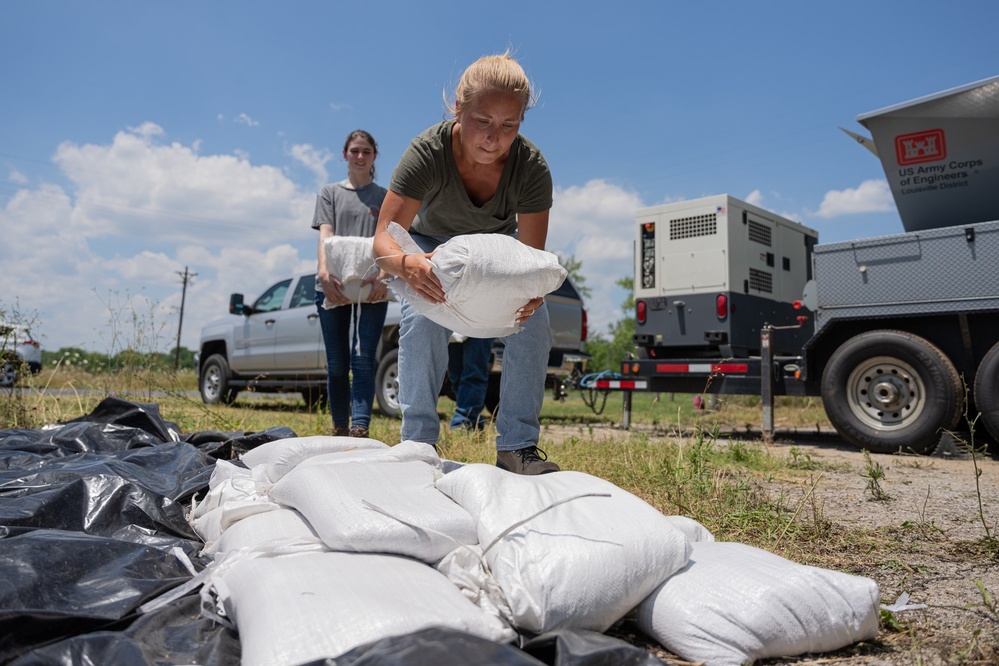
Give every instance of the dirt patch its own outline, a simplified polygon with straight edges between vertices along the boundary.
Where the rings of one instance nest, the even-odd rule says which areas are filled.
[[[834,534],[860,529],[868,531],[869,546],[855,546],[848,552],[822,553],[823,544],[815,544],[815,558],[826,566],[869,577],[879,584],[882,601],[889,603],[908,592],[910,604],[926,604],[926,609],[901,611],[883,625],[876,641],[837,652],[798,659],[770,660],[769,664],[925,664],[999,664],[999,563],[994,546],[986,548],[986,526],[993,538],[999,537],[999,459],[989,455],[974,458],[957,446],[945,443],[932,456],[866,455],[844,443],[832,432],[778,433],[771,447],[776,454],[795,457],[799,462],[814,464],[815,472],[800,478],[773,480],[767,487],[775,496],[783,493],[791,506],[808,501],[810,515],[820,515]],[[622,637],[644,646],[668,663],[683,663],[626,628]],[[596,427],[592,438],[621,437],[621,429]],[[543,436],[558,440],[560,428],[548,426]],[[735,437],[758,440],[758,434],[741,432]],[[578,428],[566,428],[566,435],[578,434]]]

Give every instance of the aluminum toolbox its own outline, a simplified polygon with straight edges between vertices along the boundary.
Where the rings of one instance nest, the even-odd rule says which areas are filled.
[[[814,283],[817,292],[816,331],[837,318],[862,318],[979,311],[999,309],[999,221],[955,227],[946,227],[837,243],[815,245],[812,256]]]

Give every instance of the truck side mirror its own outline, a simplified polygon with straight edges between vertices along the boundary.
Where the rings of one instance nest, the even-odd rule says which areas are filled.
[[[247,314],[245,311],[244,300],[243,294],[237,293],[233,293],[230,295],[229,310],[230,314],[240,315]]]

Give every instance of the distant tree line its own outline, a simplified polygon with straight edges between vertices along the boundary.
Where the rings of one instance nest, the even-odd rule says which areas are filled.
[[[128,348],[113,355],[88,351],[73,347],[63,347],[54,352],[42,349],[42,363],[44,368],[51,368],[58,365],[82,369],[95,373],[128,369],[157,370],[173,370],[178,359],[176,347],[167,352],[139,352]],[[193,350],[180,347],[178,368],[194,370],[195,366]]]

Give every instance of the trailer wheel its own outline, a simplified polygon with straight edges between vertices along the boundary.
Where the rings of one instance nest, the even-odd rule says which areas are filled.
[[[848,340],[833,353],[822,375],[821,392],[826,413],[839,434],[856,447],[878,453],[892,453],[902,450],[923,454],[932,452],[939,442],[941,430],[954,427],[960,418],[962,402],[960,377],[950,360],[935,346],[923,338],[902,331],[880,330],[866,332]]]
[[[984,356],[977,369],[974,385],[974,401],[986,429],[993,439],[999,442],[999,343],[997,343]]]

